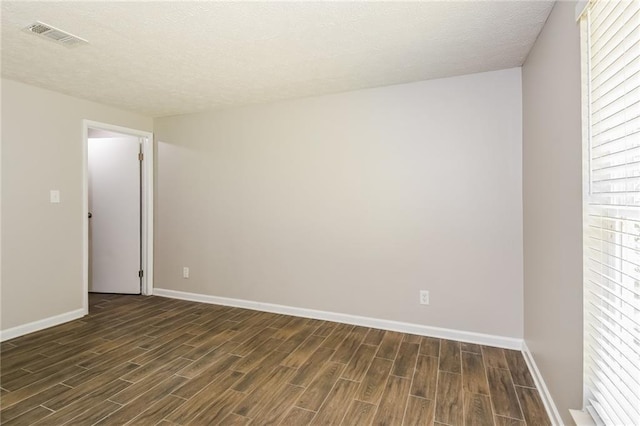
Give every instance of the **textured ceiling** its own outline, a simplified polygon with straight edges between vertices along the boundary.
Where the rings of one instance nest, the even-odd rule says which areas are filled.
[[[550,1],[336,2],[249,2],[179,1],[157,2],[50,2],[2,1],[1,30],[1,64],[3,77],[153,116],[162,116],[395,84],[521,66],[554,4]],[[69,48],[27,33],[21,29],[38,20],[88,40],[88,45]]]

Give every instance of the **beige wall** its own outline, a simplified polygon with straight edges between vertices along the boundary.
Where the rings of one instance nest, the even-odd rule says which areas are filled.
[[[8,80],[2,80],[2,171],[2,200],[1,329],[4,330],[82,308],[82,120],[87,119],[147,131],[152,131],[152,119],[142,116]],[[49,189],[59,189],[61,193],[61,204],[49,204]]]
[[[521,69],[520,68],[238,109],[155,119],[154,128],[158,140],[155,261],[156,288],[160,288],[271,303],[513,337],[522,337]],[[431,292],[431,306],[418,305],[418,291],[425,288]],[[191,268],[191,278],[181,279],[183,265]]]
[[[557,2],[544,28],[523,67],[523,183],[524,219],[524,336],[554,400],[565,422],[571,424],[568,409],[582,407],[582,188],[580,58],[579,29],[574,17],[575,2]]]

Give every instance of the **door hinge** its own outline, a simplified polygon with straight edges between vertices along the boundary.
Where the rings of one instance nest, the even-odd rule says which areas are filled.
[[[138,278],[142,278],[143,276],[143,270],[139,270],[138,276],[140,277]]]
[[[139,153],[138,155],[138,159],[139,161],[143,161],[143,153]]]

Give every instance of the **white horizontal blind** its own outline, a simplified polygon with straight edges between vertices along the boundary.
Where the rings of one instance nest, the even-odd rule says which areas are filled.
[[[585,289],[585,385],[588,408],[597,422],[605,425],[630,426],[640,425],[640,1],[612,1],[596,0],[591,3],[583,17],[586,37],[587,103],[588,133],[585,139],[589,184],[585,196]]]

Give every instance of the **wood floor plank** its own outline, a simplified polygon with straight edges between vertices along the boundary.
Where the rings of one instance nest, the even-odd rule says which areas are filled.
[[[354,327],[353,325],[347,324],[338,324],[334,326],[333,330],[329,336],[325,340],[322,344],[322,346],[330,348],[334,350],[338,347]]]
[[[42,360],[36,363],[31,363],[29,366],[32,371],[38,371],[43,368],[46,368],[63,361],[68,357],[77,355],[101,342],[101,337],[95,334],[95,330],[88,330],[83,337],[74,336],[73,341],[80,341],[81,343],[73,345],[65,344],[58,342],[62,349],[51,349],[54,351],[50,354],[44,354],[49,356],[46,359],[50,361]]]
[[[229,329],[217,331],[208,329],[207,332],[200,333],[184,343],[193,347],[195,352],[196,348],[201,356],[231,339],[237,332]],[[189,357],[189,359],[198,359],[199,357]]]
[[[551,425],[551,423],[543,403],[537,390],[527,387],[516,386],[516,392],[524,413],[524,420],[529,425],[537,425],[544,426]]]
[[[304,364],[307,360],[316,350],[324,340],[325,338],[320,336],[311,335],[307,339],[303,341],[301,345],[296,349],[282,361],[281,365],[293,368],[298,368]]]
[[[345,401],[351,401],[359,386],[359,383],[343,379],[339,379],[331,390],[311,423],[311,425],[339,425],[346,413],[349,406]]]
[[[285,341],[299,332],[306,328],[307,324],[307,319],[305,318],[294,317],[286,326],[280,328],[274,333],[273,338],[280,340]]]
[[[250,318],[241,323],[241,327],[233,327],[237,328],[237,332],[232,336],[230,340],[241,344],[249,342],[258,337],[264,330],[266,324],[272,321],[271,314],[257,312]]]
[[[64,384],[74,387],[81,385],[106,372],[108,372],[115,367],[126,363],[136,365],[131,362],[131,359],[135,358],[144,352],[144,350],[137,348],[132,348],[113,355],[107,355],[98,363],[91,368],[88,368],[79,374],[64,380]],[[135,368],[127,374],[130,374],[138,368]]]
[[[310,326],[308,322],[295,333],[287,339],[280,345],[276,349],[277,351],[281,351],[289,354],[295,351],[309,336],[313,327]]]
[[[176,397],[172,395],[166,395],[159,401],[153,404],[143,411],[128,424],[141,425],[155,425],[169,415],[186,402],[184,399]]]
[[[422,336],[420,344],[420,355],[430,356],[435,357],[439,357],[440,351],[440,339],[429,337]]]
[[[308,410],[297,407],[294,406],[287,414],[280,424],[284,426],[294,426],[309,425],[316,413],[313,411]],[[355,425],[358,423],[353,423],[351,424]]]
[[[13,371],[3,376],[3,387],[11,391],[16,391],[23,388],[46,379],[53,374],[59,373],[64,367],[59,365],[55,365],[50,368],[41,370],[37,372],[31,372],[21,369]],[[73,362],[73,369],[80,373],[86,370],[85,368],[78,366]]]
[[[513,419],[501,416],[494,416],[494,420],[495,426],[526,426],[525,422],[522,420]]]
[[[462,368],[463,389],[467,392],[486,395],[489,395],[489,389],[482,355],[468,352],[461,352]]]
[[[439,369],[443,371],[454,373],[461,373],[460,343],[459,342],[443,339],[440,343],[440,360]]]
[[[167,342],[172,340],[177,337],[192,333],[193,330],[201,330],[201,326],[191,323],[194,318],[189,316],[183,317],[181,313],[176,313],[170,318],[166,318],[161,321],[164,324],[153,324],[148,330],[146,335],[154,338],[140,347],[150,350],[162,346]],[[197,335],[197,332],[192,335],[191,339]],[[171,322],[167,323],[167,319],[171,319]]]
[[[439,371],[438,376],[438,383],[436,395],[436,402],[435,421],[454,426],[463,425],[463,405],[462,382],[461,374],[452,373],[445,371]]]
[[[235,355],[241,356],[245,356],[257,349],[261,347],[265,342],[273,336],[275,329],[271,328],[262,328],[259,334],[253,338],[240,344],[233,349],[232,352]],[[222,336],[222,333],[219,335]]]
[[[411,380],[391,375],[389,376],[380,402],[372,423],[374,425],[397,425],[402,424],[403,419],[411,384]]]
[[[279,329],[285,327],[294,320],[294,317],[286,315],[276,315],[276,318],[270,323],[269,327],[276,328],[274,329]],[[335,323],[331,323],[331,327],[335,325]]]
[[[495,414],[497,415],[519,419],[523,419],[518,400],[511,377],[510,372],[506,369],[486,367],[491,399]]]
[[[490,396],[478,394],[468,392],[464,392],[464,422],[465,426],[489,426],[493,424],[493,415],[491,405]]]
[[[419,345],[421,341],[423,336],[411,334],[404,334],[403,341],[403,342],[410,343],[415,343]]]
[[[486,367],[508,369],[509,367],[506,360],[503,348],[490,347],[488,346],[482,346],[482,350],[484,361]]]
[[[243,378],[234,386],[235,390],[246,393],[250,392],[262,383],[265,378],[269,375],[270,371],[281,363],[287,355],[286,353],[282,352],[274,351],[264,358],[260,365],[245,374]]]
[[[222,420],[221,425],[230,426],[244,426],[249,425],[252,421],[252,419],[241,416],[234,413],[230,413],[229,415]]]
[[[419,352],[419,344],[414,343],[410,343],[403,341],[400,346],[398,353],[393,366],[391,374],[401,377],[406,377],[411,378],[414,372],[416,364],[416,360]]]
[[[126,375],[122,376],[122,379],[133,382],[137,382],[156,372],[162,371],[163,367],[179,358],[186,360],[182,364],[189,365],[191,360],[183,356],[186,353],[190,351],[190,347],[185,345],[181,345],[171,351],[164,354],[159,357],[140,366]]]
[[[328,337],[331,333],[332,332],[334,327],[335,327],[335,323],[328,321],[320,321],[316,328],[314,330],[312,334],[319,336],[326,337]]]
[[[267,340],[263,345],[242,358],[242,360],[235,365],[234,368],[237,372],[238,371],[245,373],[252,370],[257,366],[268,356],[270,352],[276,349],[283,341],[276,339],[272,337]]]
[[[163,382],[143,393],[141,395],[111,414],[96,425],[108,425],[125,424],[136,417],[147,408],[171,393],[174,390],[186,382],[188,379],[178,376],[171,376]]]
[[[289,379],[295,373],[295,369],[282,366],[278,366],[271,371],[263,382],[252,391],[235,407],[234,412],[245,417],[255,418],[257,413],[263,411],[270,406],[272,399],[277,392],[288,384]]]
[[[30,352],[26,351],[22,356],[11,358],[5,356],[4,352],[2,353],[3,359],[0,367],[0,371],[4,380],[3,387],[10,388],[6,383],[11,381],[10,375],[15,372],[24,368],[28,369],[29,363],[38,361],[47,357],[36,351],[32,351]]]
[[[111,401],[124,405],[135,399],[148,390],[160,384],[169,378],[182,368],[190,361],[182,358],[177,358],[153,374],[133,384],[126,389],[111,398]]]
[[[328,362],[315,378],[300,397],[295,405],[301,408],[313,411],[317,411],[320,407],[331,390],[339,378],[345,366],[344,364],[335,362]]]
[[[238,344],[235,342],[227,341],[212,350],[193,362],[189,364],[177,373],[182,376],[190,379],[198,376],[222,362],[230,356]]]
[[[355,353],[351,360],[343,372],[341,377],[350,380],[360,382],[365,375],[375,355],[377,348],[371,345],[361,344],[355,352]]]
[[[10,341],[3,342],[1,352],[3,356],[3,364],[0,370],[3,374],[6,374],[6,368],[12,368],[21,367],[21,363],[30,361],[22,358],[29,353],[37,358],[41,351],[41,349],[47,347],[45,346],[55,344],[54,337],[56,332],[54,331],[55,327],[51,327],[53,328],[45,330],[50,332],[49,337],[44,340],[32,343],[25,343],[21,344],[18,340],[32,335],[21,336]],[[31,335],[39,334],[36,332]]]
[[[353,400],[353,401],[346,414],[341,424],[345,426],[356,425],[367,425],[371,424],[375,415],[377,407],[376,405],[357,400]]]
[[[395,360],[400,344],[402,341],[403,337],[402,333],[395,332],[391,331],[386,331],[380,344],[376,357],[386,359]]]
[[[210,424],[214,425],[218,424],[222,424],[222,420],[228,415],[232,413],[233,408],[245,397],[245,395],[232,389],[229,389],[217,397],[213,396],[213,402],[210,404],[195,417],[192,423],[196,425],[201,425]]]
[[[298,399],[305,389],[301,387],[288,384],[283,388],[281,389],[275,397],[270,406],[270,409],[257,414],[255,420],[255,424],[274,425],[279,424],[286,417],[287,411],[292,405]]]
[[[482,354],[481,346],[480,345],[466,342],[461,342],[461,351],[469,352],[477,354]]]
[[[369,330],[363,342],[363,344],[378,346],[381,342],[384,336],[385,332],[385,330],[377,329],[369,329]]]
[[[435,414],[435,405],[434,401],[414,396],[409,396],[403,422],[403,426],[414,426],[433,425]]]
[[[98,388],[98,389],[127,373],[133,369],[137,368],[136,364],[126,363],[115,367],[92,379],[75,387],[62,392],[49,400],[43,403],[43,405],[52,410],[57,411],[75,401],[90,392]]]
[[[5,424],[95,424],[99,426],[117,424],[203,424],[304,425],[313,423],[350,426],[376,424],[431,424],[435,425],[486,424],[528,426],[550,424],[521,352],[324,321],[152,296],[90,295],[88,317],[0,343],[0,423]]]
[[[23,400],[33,396],[38,393],[66,380],[86,370],[85,369],[74,365],[70,365],[30,385],[8,393],[2,400],[3,407],[8,407]]]
[[[220,381],[225,383],[230,380],[235,383],[244,376],[242,373],[234,374],[236,375],[230,374],[230,368],[240,357],[230,355],[221,360],[199,375],[191,379],[171,393],[177,396],[187,399],[192,397],[199,392],[213,383]]]
[[[218,379],[201,389],[201,392],[191,395],[184,404],[181,405],[165,418],[169,421],[180,424],[187,424],[191,422],[212,403],[212,395],[220,395],[229,389],[243,374],[232,370],[224,373]],[[180,396],[173,392],[172,395]]]
[[[116,410],[120,407],[119,405],[114,403],[107,400],[104,400],[97,403],[83,413],[69,421],[66,425],[80,426],[91,425],[102,419],[110,414]]]
[[[103,352],[84,360],[80,361],[72,360],[79,366],[92,371],[98,367],[103,368],[111,368],[111,366],[127,361],[132,361],[142,355],[147,353],[147,350],[139,347],[137,340],[132,340],[115,346],[110,350]],[[145,341],[146,337],[141,340]],[[70,360],[66,360],[67,364]]]
[[[194,336],[190,334],[182,334],[166,342],[157,348],[148,350],[147,352],[133,359],[131,361],[140,364],[144,364],[166,353],[171,351],[184,343]]]
[[[80,361],[78,364],[87,368],[92,368],[94,365],[84,365],[90,363],[92,359],[101,359],[101,355],[109,353],[112,354],[121,352],[126,349],[137,347],[144,350],[141,346],[146,343],[155,339],[151,337],[142,335],[142,333],[132,333],[113,340],[101,339],[104,341],[101,345],[94,346],[89,353],[93,353],[97,354],[89,359]]]
[[[16,344],[1,350],[3,359],[2,366],[0,366],[0,371],[4,376],[10,369],[21,368],[28,363],[43,356],[40,352],[49,345],[59,345],[51,338],[50,340],[37,342],[39,343],[20,345]],[[55,332],[51,331],[51,336],[55,336]],[[12,340],[15,341],[21,338],[12,339]]]
[[[298,368],[298,373],[292,378],[290,383],[295,385],[304,386],[309,385],[324,366],[327,361],[331,357],[335,350],[333,349],[327,348],[320,346],[302,366]]]
[[[7,408],[4,404],[4,397],[2,403],[2,408],[0,412],[0,424],[4,424],[10,420],[25,413],[46,402],[60,394],[72,389],[69,387],[61,384],[57,384],[22,401]]]
[[[420,355],[417,359],[417,363],[414,373],[411,391],[410,390],[411,395],[428,399],[435,400],[438,375],[438,367],[439,361],[437,357]]]
[[[216,348],[230,340],[230,338],[236,333],[227,329],[226,331],[211,334],[207,332],[205,332],[195,337],[201,339],[196,343],[193,338],[182,345],[192,348],[181,356],[194,361],[199,359]],[[243,356],[237,353],[234,354]]]
[[[392,367],[393,361],[386,359],[376,357],[373,360],[365,376],[360,385],[356,399],[376,405],[377,405],[384,391],[386,382]]]
[[[529,371],[525,360],[522,354],[522,352],[513,350],[506,350],[505,348],[504,352],[511,375],[515,385],[520,386],[535,388],[535,383],[532,376]]]
[[[355,327],[346,337],[337,348],[331,360],[334,361],[346,364],[350,361],[354,354],[368,332],[368,329],[363,327]]]
[[[49,416],[53,411],[41,406],[36,406],[28,411],[10,420],[5,422],[3,420],[2,424],[6,426],[9,425],[30,425]]]
[[[118,378],[87,395],[77,399],[57,411],[34,424],[39,425],[60,425],[68,422],[94,408],[98,404],[108,399],[113,395],[127,388],[131,384]]]

